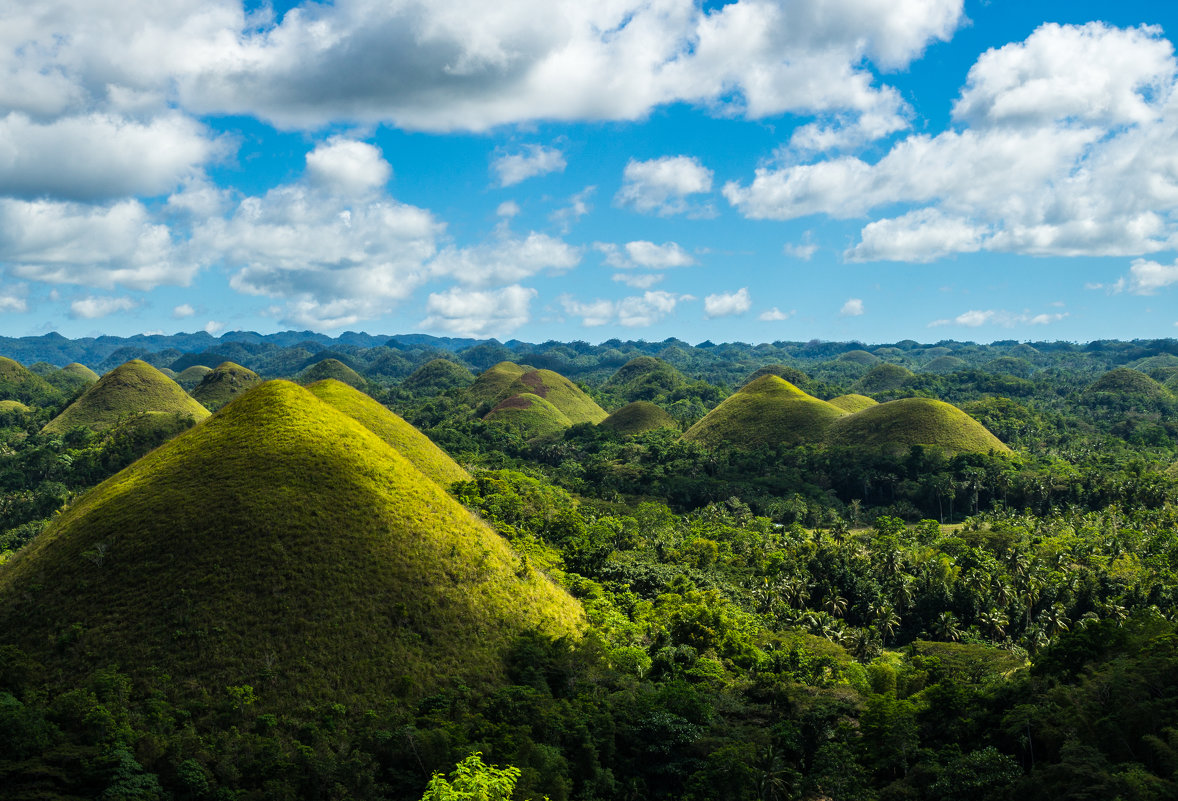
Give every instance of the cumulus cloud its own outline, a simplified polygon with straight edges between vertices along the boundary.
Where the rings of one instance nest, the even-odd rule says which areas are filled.
[[[9,313],[25,313],[28,309],[28,304],[25,294],[26,289],[23,285],[0,288],[0,312]]]
[[[643,161],[630,160],[623,171],[623,185],[614,199],[618,205],[631,207],[640,213],[652,213],[664,216],[690,212],[706,214],[706,207],[691,205],[689,198],[693,195],[711,192],[713,172],[702,165],[695,158],[686,156],[675,156]]]
[[[306,173],[309,184],[332,194],[353,196],[368,194],[383,187],[391,177],[393,171],[378,148],[368,143],[336,137],[318,146],[306,156]]]
[[[640,268],[663,269],[692,265],[696,263],[694,258],[675,242],[666,242],[660,245],[646,240],[637,240],[625,244],[621,249],[614,243],[597,242],[593,244],[594,249],[603,254],[605,262],[608,266],[618,269]]]
[[[739,315],[745,313],[751,306],[752,301],[747,287],[732,293],[719,293],[708,295],[704,301],[706,317],[711,318]]]
[[[625,272],[621,273],[615,273],[612,277],[612,281],[623,283],[628,286],[637,289],[648,289],[662,281],[664,277],[662,273],[642,273]]]
[[[195,315],[196,311],[192,305],[188,304],[181,304],[173,308],[172,317],[175,319],[183,319],[191,317]]]
[[[592,208],[588,201],[596,191],[596,186],[589,186],[570,197],[567,205],[552,212],[549,219],[564,233],[568,233],[573,225],[582,217],[589,213]]]
[[[1178,245],[1178,66],[1171,45],[1155,27],[1119,29],[1099,23],[1078,26],[1043,25],[1026,40],[984,53],[975,63],[952,113],[959,126],[937,135],[912,135],[898,142],[875,163],[850,154],[816,162],[760,167],[749,185],[729,181],[722,194],[748,218],[783,220],[818,214],[844,219],[868,215],[877,209],[903,203],[912,207],[895,218],[871,221],[863,229],[860,242],[847,252],[848,259],[928,261],[954,253],[984,250],[1035,255],[1143,255]]]
[[[965,327],[974,328],[989,325],[1010,328],[1022,325],[1047,325],[1067,318],[1070,313],[1064,312],[1031,314],[1028,310],[1018,313],[1003,310],[969,310],[951,319],[938,319],[929,323],[928,327],[940,327],[954,324]]]
[[[505,187],[517,184],[529,178],[553,172],[563,171],[567,164],[562,152],[556,149],[532,144],[525,146],[523,152],[501,155],[492,162],[492,170],[497,174],[500,187]]]
[[[511,200],[500,203],[496,210],[496,215],[500,217],[509,219],[521,214],[521,207],[514,201],[509,201]]]
[[[450,276],[468,285],[483,286],[512,283],[542,272],[560,273],[575,267],[581,260],[581,250],[549,235],[533,232],[521,240],[505,233],[496,241],[466,248],[448,247],[438,254],[430,266],[433,275]]]
[[[864,314],[864,304],[861,299],[853,298],[847,300],[840,309],[840,316],[846,317],[855,316],[860,316]]]
[[[139,201],[129,200],[105,206],[91,206],[73,203],[0,199],[0,259],[9,274],[18,278],[60,284],[73,284],[101,288],[122,287],[146,290],[162,285],[188,285],[201,265],[180,250],[167,226],[155,222],[146,208]]]
[[[426,306],[427,317],[420,323],[424,329],[445,331],[460,336],[478,337],[501,336],[511,333],[529,321],[529,304],[537,293],[535,289],[513,285],[492,291],[473,291],[454,287],[442,293],[430,293]]]
[[[774,307],[762,313],[757,317],[760,321],[782,321],[787,319],[792,316],[795,312],[791,310],[790,312],[782,312],[778,307]]]
[[[691,299],[691,296],[677,294],[664,291],[647,291],[643,295],[627,297],[616,301],[598,299],[590,302],[581,302],[568,295],[562,296],[559,301],[567,313],[581,318],[582,324],[588,327],[594,327],[610,324],[615,324],[627,327],[644,327],[652,325],[673,312],[679,302]]]
[[[1157,262],[1138,258],[1133,261],[1130,267],[1129,275],[1120,279],[1112,288],[1114,292],[1127,291],[1135,294],[1146,295],[1151,295],[1162,289],[1178,282],[1178,259],[1171,265],[1165,265]]]
[[[116,297],[102,296],[90,296],[71,302],[70,307],[70,316],[79,319],[95,319],[105,317],[117,312],[133,310],[139,304],[132,298],[125,296]]]

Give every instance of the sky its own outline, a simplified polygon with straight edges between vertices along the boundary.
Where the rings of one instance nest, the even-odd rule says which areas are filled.
[[[302,330],[557,340],[806,341],[1071,340],[1178,337],[1178,3],[990,0],[640,0],[342,0],[323,4],[226,0],[0,0],[0,336]]]

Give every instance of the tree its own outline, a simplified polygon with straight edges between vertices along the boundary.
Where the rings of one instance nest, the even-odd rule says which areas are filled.
[[[481,752],[475,752],[458,763],[449,780],[439,773],[434,773],[420,801],[510,801],[516,783],[522,772],[514,766],[497,767],[484,764],[481,758]]]

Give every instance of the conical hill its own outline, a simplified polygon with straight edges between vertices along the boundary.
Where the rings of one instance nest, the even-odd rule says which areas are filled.
[[[499,400],[505,400],[513,396],[526,393],[538,396],[557,408],[574,424],[583,423],[599,423],[607,417],[608,413],[583,391],[567,378],[551,370],[539,369],[522,374],[502,391]]]
[[[626,405],[612,413],[598,425],[604,428],[608,428],[622,434],[635,434],[664,427],[676,427],[675,419],[660,407],[648,401],[639,400]]]
[[[532,368],[519,365],[509,361],[504,361],[496,364],[480,373],[472,385],[467,388],[467,394],[474,406],[482,404],[493,404],[502,397],[504,391],[517,379],[526,373],[530,372]]]
[[[203,365],[193,365],[183,369],[182,371],[174,376],[174,381],[186,390],[190,391],[200,384],[207,375],[211,373],[214,369]]]
[[[44,432],[59,434],[79,426],[98,431],[109,429],[123,419],[149,412],[162,413],[190,418],[197,422],[209,416],[208,410],[181,389],[176,383],[145,362],[135,359],[109,372],[43,428]]]
[[[472,384],[475,379],[472,373],[465,367],[452,361],[438,358],[430,361],[420,367],[407,377],[402,384],[402,388],[418,394],[439,394],[449,389],[466,387]]]
[[[673,365],[651,356],[640,356],[630,360],[603,384],[601,388],[628,401],[650,400],[666,394],[686,384],[686,379]]]
[[[100,376],[90,368],[78,362],[74,362],[61,367],[61,372],[69,374],[89,383],[95,383],[99,380]]]
[[[358,389],[364,389],[367,385],[367,381],[354,370],[336,358],[326,358],[311,365],[298,374],[299,383],[306,385],[325,379],[335,379]]]
[[[396,414],[369,396],[335,379],[326,379],[310,385],[308,389],[316,396],[359,422],[394,448],[424,474],[446,489],[455,482],[471,480],[471,475],[427,437]]]
[[[572,423],[562,411],[545,399],[532,393],[522,393],[510,397],[495,406],[483,419],[488,422],[501,424],[527,439],[531,439],[552,434],[570,427]]]
[[[913,378],[913,372],[899,365],[885,362],[874,366],[855,383],[855,388],[858,393],[871,394],[893,390],[901,388],[907,380]]]
[[[191,391],[192,397],[212,412],[219,409],[235,397],[262,382],[262,380],[255,372],[233,362],[226,361],[205,376],[200,383]]]
[[[66,398],[60,390],[52,385],[43,377],[33,372],[14,360],[0,356],[0,399],[19,401],[27,405],[38,406],[50,405],[62,402]]]
[[[684,434],[684,439],[709,445],[745,448],[767,445],[813,443],[820,442],[833,422],[846,414],[842,409],[811,396],[776,375],[766,375],[751,382],[721,403]]]
[[[860,447],[870,449],[905,450],[914,445],[940,448],[950,452],[968,452],[985,454],[990,452],[1009,453],[1010,449],[982,425],[960,409],[945,402],[929,398],[905,398],[869,407],[836,421],[831,427],[827,439],[830,444],[847,447]]]
[[[228,686],[251,685],[260,711],[276,712],[329,702],[357,709],[376,708],[430,691],[452,677],[475,684],[502,676],[502,650],[518,633],[534,629],[552,637],[578,633],[584,617],[578,603],[519,559],[508,544],[368,428],[296,384],[272,380],[244,394],[213,417],[156,450],[88,493],[0,570],[0,644],[15,644],[47,667],[51,682],[67,685],[92,668],[114,664],[137,680],[165,674],[180,694],[222,698]]]
[[[1100,395],[1137,396],[1153,400],[1170,400],[1170,394],[1163,385],[1141,372],[1130,368],[1116,368],[1104,374],[1085,389],[1081,395],[1088,397],[1099,397]]]
[[[875,400],[866,396],[858,394],[849,394],[832,398],[827,402],[851,414],[879,404]]]

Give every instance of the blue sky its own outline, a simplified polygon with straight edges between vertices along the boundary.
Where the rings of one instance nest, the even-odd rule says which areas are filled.
[[[930,0],[742,0],[738,2],[519,0],[341,0],[333,4],[241,4],[238,0],[67,0],[0,5],[0,335],[302,329],[545,339],[864,340],[1126,339],[1178,336],[1178,71],[1173,42],[1178,14],[1171,4]]]

